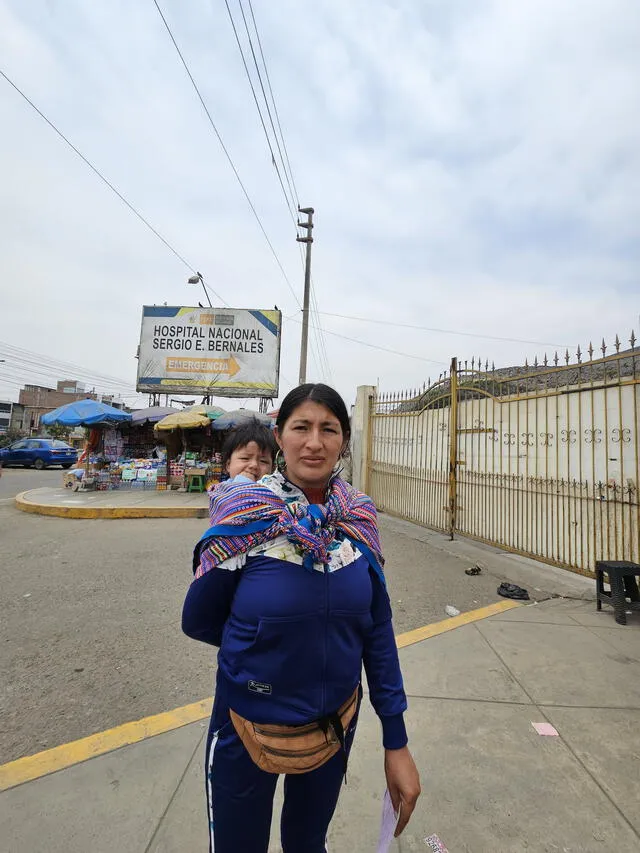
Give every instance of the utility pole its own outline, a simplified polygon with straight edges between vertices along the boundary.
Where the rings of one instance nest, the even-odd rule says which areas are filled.
[[[306,243],[305,272],[302,331],[300,357],[299,380],[299,384],[306,384],[308,337],[311,267],[311,245],[313,242],[312,234],[314,209],[310,207],[304,208],[298,207],[299,212],[307,215],[307,223],[298,222],[299,227],[306,229],[307,233],[305,237],[296,237],[297,242]]]

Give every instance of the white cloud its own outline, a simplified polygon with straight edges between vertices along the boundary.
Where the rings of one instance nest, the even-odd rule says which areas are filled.
[[[640,135],[640,11],[635,0],[528,0],[352,2],[329,0],[311,5],[287,0],[277,4],[254,4],[302,204],[316,207],[312,268],[319,302],[324,311],[482,334],[575,345],[627,333],[639,309]],[[290,315],[297,307],[260,233],[152,3],[70,4],[49,0],[25,4],[12,0],[0,8],[0,52],[3,69],[229,302],[240,307],[281,307]],[[189,272],[100,182],[8,86],[0,79],[0,146],[5,178],[0,208],[3,238],[1,340],[134,382],[140,305],[201,301],[202,292],[185,284]],[[163,1],[162,7],[300,300],[302,275],[298,250],[223,3]],[[546,347],[443,335],[322,317],[326,330],[446,363],[453,354],[515,364]],[[442,368],[326,337],[333,381],[349,400],[358,384],[379,381],[386,389],[420,384]],[[284,327],[282,374],[296,380],[300,326],[291,320]],[[0,397],[14,391],[0,375]],[[324,378],[311,357],[311,378]]]

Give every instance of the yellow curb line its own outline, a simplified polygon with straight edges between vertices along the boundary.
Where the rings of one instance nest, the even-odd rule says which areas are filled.
[[[150,737],[170,731],[203,719],[210,715],[212,706],[212,698],[204,700],[169,711],[124,724],[90,736],[29,756],[21,758],[0,766],[0,792],[128,745],[134,744]]]
[[[432,637],[509,610],[521,606],[520,602],[512,600],[504,600],[487,606],[463,613],[457,616],[410,631],[396,636],[396,643],[398,648],[403,648]]]
[[[165,506],[137,506],[123,507],[115,506],[75,507],[51,504],[40,504],[30,501],[25,497],[31,489],[19,494],[15,497],[15,504],[17,509],[23,512],[64,518],[79,519],[114,519],[137,518],[204,518],[208,516],[208,508],[204,506],[175,507]]]
[[[212,697],[165,712],[133,721],[45,751],[18,759],[0,766],[0,792],[115,750],[204,719],[211,715]],[[520,606],[518,601],[506,600],[398,635],[395,640],[399,649],[465,625]]]

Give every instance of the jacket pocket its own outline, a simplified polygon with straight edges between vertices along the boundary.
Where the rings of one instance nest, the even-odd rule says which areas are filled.
[[[261,619],[253,644],[235,658],[236,681],[238,685],[247,684],[247,691],[261,694],[257,699],[263,698],[266,703],[283,704],[311,719],[319,714],[321,706],[324,648],[324,632],[322,622],[317,614],[287,618],[271,617]]]

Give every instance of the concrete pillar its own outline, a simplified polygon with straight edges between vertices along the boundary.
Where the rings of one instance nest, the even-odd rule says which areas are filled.
[[[367,493],[369,479],[369,471],[371,402],[375,395],[375,386],[366,385],[358,387],[356,401],[352,415],[352,434],[351,438],[352,458],[352,482],[355,488]]]

